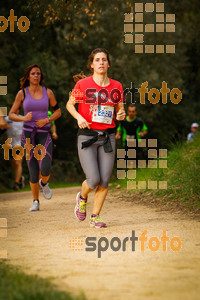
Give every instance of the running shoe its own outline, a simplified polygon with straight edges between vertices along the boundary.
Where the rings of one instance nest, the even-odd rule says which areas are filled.
[[[52,195],[52,191],[49,187],[47,182],[43,187],[41,183],[42,181],[42,179],[40,179],[39,182],[39,187],[41,187],[43,192],[43,196],[47,199],[51,199]]]
[[[20,182],[19,185],[20,189],[23,189],[25,186],[25,180],[24,176],[21,176]]]
[[[15,181],[13,188],[14,192],[15,191],[19,190],[20,186],[20,184],[16,182]]]
[[[81,221],[84,221],[86,217],[86,210],[87,200],[84,200],[80,198],[81,192],[79,192],[76,197],[76,204],[74,212],[75,212],[75,216]]]
[[[39,211],[39,201],[38,200],[34,200],[31,207],[30,207],[29,211]]]
[[[92,215],[90,218],[90,219],[89,223],[90,227],[97,228],[101,228],[106,227],[106,225],[100,217],[101,216],[97,215],[93,217]]]

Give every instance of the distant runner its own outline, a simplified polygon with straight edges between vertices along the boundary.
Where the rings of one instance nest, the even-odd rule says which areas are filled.
[[[7,124],[7,128],[6,133],[7,131],[7,137],[12,139],[11,143],[12,147],[12,148],[17,145],[20,145],[21,143],[21,137],[23,129],[23,121],[21,122],[15,122],[10,120],[8,116],[7,117],[6,115],[5,120]],[[10,149],[9,154],[9,158],[10,158],[12,162],[12,166],[14,171],[15,177],[15,182],[13,186],[13,190],[18,191],[16,190],[20,189],[24,188],[25,185],[24,176],[22,176],[22,159],[18,160],[15,159],[12,155],[12,149]],[[19,110],[16,112],[19,113]]]
[[[121,121],[119,126],[118,126],[116,135],[116,139],[120,139],[122,136],[123,146],[126,147],[127,147],[127,140],[130,139],[136,139],[140,141],[143,137],[144,138],[147,133],[148,128],[147,127],[143,120],[137,117],[137,110],[135,105],[134,104],[130,104],[128,107],[127,116],[125,119],[126,120]]]
[[[29,211],[39,211],[39,184],[43,191],[43,194],[46,199],[51,199],[52,195],[52,192],[48,186],[48,180],[50,175],[52,156],[52,140],[50,130],[51,127],[50,122],[55,120],[61,116],[61,112],[53,93],[50,89],[47,89],[43,86],[44,76],[39,65],[34,64],[28,67],[20,81],[21,85],[21,89],[17,94],[13,105],[9,113],[9,119],[18,122],[24,121],[23,132],[21,140],[23,148],[27,143],[27,139],[30,139],[30,142],[33,147],[30,151],[30,157],[27,161],[30,178],[30,184],[33,196],[33,202]],[[46,154],[42,160],[38,160],[35,156],[34,150],[37,145],[42,145],[46,150]],[[24,116],[19,116],[17,112],[21,104],[23,104]],[[52,116],[48,118],[48,112],[49,104],[53,108],[54,112]],[[41,179],[39,179],[39,172],[41,169]]]
[[[188,142],[192,141],[195,136],[198,135],[198,130],[199,124],[197,123],[192,123],[191,127],[191,131],[187,136],[187,142]]]

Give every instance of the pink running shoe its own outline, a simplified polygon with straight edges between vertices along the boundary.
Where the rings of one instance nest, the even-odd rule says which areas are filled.
[[[84,221],[86,217],[86,208],[87,200],[84,200],[80,198],[81,192],[79,192],[76,197],[76,200],[77,204],[76,204],[74,212],[75,212],[75,216],[81,221]]]
[[[106,227],[106,225],[100,217],[101,216],[97,215],[95,216],[91,216],[90,219],[89,223],[90,227],[101,228]]]

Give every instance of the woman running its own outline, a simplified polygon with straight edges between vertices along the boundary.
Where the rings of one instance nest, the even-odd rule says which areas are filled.
[[[56,120],[62,115],[53,93],[50,89],[46,89],[43,85],[44,80],[44,76],[40,68],[37,64],[33,64],[26,69],[24,76],[20,79],[21,89],[17,94],[14,102],[9,114],[9,119],[17,122],[24,121],[23,131],[21,139],[22,146],[30,150],[30,156],[27,162],[29,170],[30,184],[33,196],[33,202],[29,211],[39,211],[39,186],[42,188],[44,197],[47,199],[51,199],[52,193],[47,183],[50,176],[51,163],[52,159],[52,139],[50,131],[51,127],[50,122]],[[35,155],[34,150],[37,145],[44,146],[46,153],[43,159],[39,160],[39,156]],[[24,111],[24,116],[20,116],[16,113],[22,103]],[[55,113],[48,119],[48,113],[49,103]],[[39,173],[41,170],[41,177],[39,180]]]
[[[5,120],[7,124],[7,137],[10,138],[11,138],[11,143],[13,149],[16,145],[20,145],[21,141],[21,137],[23,129],[23,122],[14,122],[10,120],[8,116],[7,117],[6,115]],[[22,176],[22,159],[17,160],[13,157],[12,153],[12,149],[10,149],[9,154],[9,158],[11,159],[12,165],[14,171],[15,177],[15,184],[14,182],[13,190],[17,191],[19,189],[23,189],[25,185],[24,180],[24,176]],[[19,114],[19,110],[15,113]]]
[[[104,49],[99,48],[92,51],[89,57],[88,67],[93,71],[93,75],[82,79],[77,82],[66,106],[71,115],[76,119],[79,127],[78,134],[78,153],[81,165],[86,176],[86,180],[82,184],[81,192],[78,193],[76,198],[75,215],[81,222],[86,219],[86,205],[89,192],[96,188],[94,200],[93,212],[89,220],[90,227],[95,227],[97,228],[106,227],[106,225],[100,217],[100,213],[108,191],[108,183],[113,167],[115,156],[115,136],[114,109],[116,110],[116,120],[122,120],[126,117],[123,104],[124,97],[121,83],[112,79],[108,78],[107,73],[108,69],[111,65],[108,51]],[[79,104],[78,113],[74,105],[78,102]]]

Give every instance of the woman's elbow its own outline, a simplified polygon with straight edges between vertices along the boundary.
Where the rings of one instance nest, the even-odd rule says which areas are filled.
[[[13,113],[11,112],[10,111],[8,115],[9,119],[9,120],[13,121]]]
[[[66,104],[66,108],[68,112],[69,110],[69,105],[70,107],[69,100]]]

